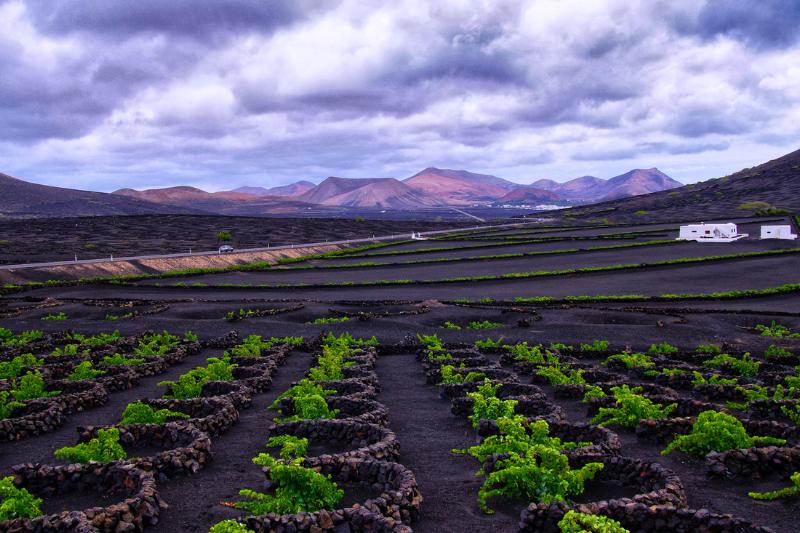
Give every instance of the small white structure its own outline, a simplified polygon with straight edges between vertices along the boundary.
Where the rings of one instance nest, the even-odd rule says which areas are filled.
[[[739,234],[737,225],[733,223],[714,223],[706,224],[702,222],[699,224],[692,224],[680,227],[678,240],[684,240],[702,242],[732,242],[747,237],[749,234]]]
[[[420,232],[412,232],[411,237],[412,240],[427,240],[427,238],[423,237]]]
[[[797,239],[798,235],[792,233],[790,225],[766,225],[761,227],[761,232],[760,239],[776,239],[793,240]]]

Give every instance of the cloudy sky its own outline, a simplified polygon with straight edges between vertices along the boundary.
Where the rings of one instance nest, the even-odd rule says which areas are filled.
[[[566,179],[587,174],[610,177],[631,169],[654,166],[685,182],[718,176],[800,149],[800,3],[796,0],[478,0],[474,1],[376,0],[0,0],[0,171],[41,183],[98,190],[190,184],[217,191],[241,185],[278,185],[301,179],[319,180],[331,174],[347,177],[406,177],[429,165],[492,173],[524,184],[539,178]]]

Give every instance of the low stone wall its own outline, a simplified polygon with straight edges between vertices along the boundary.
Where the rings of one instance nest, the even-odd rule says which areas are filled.
[[[63,406],[58,402],[54,402],[39,400],[33,400],[26,403],[26,407],[17,411],[9,418],[0,420],[0,442],[7,441],[14,441],[48,432],[62,426],[66,419]]]
[[[158,479],[168,479],[187,474],[194,474],[209,463],[212,459],[211,441],[208,435],[190,424],[175,422],[170,422],[163,424],[136,424],[79,428],[79,439],[84,442],[96,437],[99,430],[114,427],[120,430],[120,443],[131,450],[129,459],[120,462],[131,464],[145,471],[157,473]],[[133,457],[137,446],[166,448],[161,453],[143,457]]]
[[[325,389],[338,391],[336,396],[354,399],[374,399],[378,392],[373,384],[356,378],[334,381],[323,381],[317,383]]]
[[[645,504],[632,502],[624,505],[610,504],[599,506],[594,514],[606,516],[617,521],[627,530],[638,533],[775,533],[772,529],[756,526],[746,520],[730,515],[715,514],[705,509],[685,509],[667,505],[650,506]],[[535,511],[529,507],[523,514],[520,524],[520,531],[527,533],[561,533],[557,525],[569,510],[587,512],[582,505],[570,506],[562,502],[555,502],[549,505],[543,504],[537,505]]]
[[[157,524],[160,512],[167,506],[159,496],[153,475],[131,465],[112,462],[81,465],[74,464],[62,466],[23,464],[12,467],[16,485],[44,498],[57,494],[76,492],[97,492],[99,503],[106,494],[122,491],[129,495],[122,501],[106,506],[30,519],[24,518],[0,522],[0,529],[6,531],[39,533],[45,531],[59,532],[70,531],[70,523],[83,527],[86,521],[102,533],[116,533],[124,531],[141,532],[148,526]]]
[[[776,475],[787,479],[794,472],[800,470],[800,447],[796,446],[790,447],[768,446],[732,450],[720,453],[712,452],[706,456],[706,464],[708,475],[715,477],[742,477],[754,479],[772,475]]]
[[[641,492],[632,498],[625,498],[606,500],[575,505],[570,507],[583,513],[608,515],[615,519],[619,516],[629,517],[628,522],[637,518],[633,511],[641,506],[646,508],[669,505],[673,508],[686,508],[686,496],[681,482],[678,476],[657,463],[650,463],[626,457],[611,457],[604,460],[604,468],[596,474],[595,481],[613,480],[627,486],[637,487]],[[554,532],[559,531],[557,524],[569,508],[564,502],[556,502],[551,504],[533,503],[523,510],[520,519],[520,531],[537,532],[543,531]],[[642,531],[642,527],[635,527],[632,531]]]
[[[330,475],[333,480],[339,484],[358,484],[369,487],[380,495],[348,508],[291,515],[279,515],[271,514],[246,518],[245,522],[248,527],[257,531],[286,531],[309,532],[323,530],[348,531],[343,524],[348,524],[350,531],[372,531],[363,524],[354,523],[354,513],[362,509],[408,524],[419,516],[419,510],[422,500],[414,475],[410,470],[398,463],[368,459],[364,460],[348,459],[340,461],[331,461],[320,465],[320,470],[323,475]]]
[[[222,397],[214,397],[210,398],[203,397],[183,400],[154,399],[142,400],[155,409],[167,409],[184,413],[192,417],[185,421],[213,437],[221,435],[230,429],[239,419],[239,412],[235,407],[232,402]]]
[[[400,446],[395,433],[386,427],[375,424],[357,422],[349,420],[305,420],[275,424],[269,428],[269,436],[290,435],[307,438],[312,441],[322,442],[329,441],[349,442],[353,449],[347,451],[335,453],[328,453],[315,457],[307,457],[305,461],[307,466],[316,467],[327,461],[340,461],[347,458],[372,459],[395,461],[399,456]]]

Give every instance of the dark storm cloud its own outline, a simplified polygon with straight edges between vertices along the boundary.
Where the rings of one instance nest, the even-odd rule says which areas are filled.
[[[613,164],[642,166],[662,155],[673,161],[732,156],[738,143],[791,144],[798,136],[800,73],[796,73],[800,31],[800,0],[606,0],[577,8],[555,0],[499,0],[483,3],[412,0],[0,0],[0,115],[0,159],[51,176],[59,173],[109,177],[114,185],[90,181],[85,185],[109,189],[170,178],[210,183],[221,175],[225,180],[319,178],[329,174],[398,177],[430,164],[502,168],[519,177],[537,167],[568,166],[555,175],[595,173],[593,167]]]
[[[796,0],[708,0],[695,20],[687,19],[680,21],[679,27],[685,31],[691,31],[708,38],[724,35],[745,41],[758,47],[780,47],[795,43],[800,39],[800,3]]]
[[[290,23],[304,17],[306,10],[312,7],[311,3],[298,0],[139,0],[125,1],[91,0],[32,0],[27,3],[32,9],[35,24],[42,31],[49,33],[96,32],[119,36],[143,32],[157,32],[175,35],[185,35],[202,38],[228,32],[248,30],[267,31]]]

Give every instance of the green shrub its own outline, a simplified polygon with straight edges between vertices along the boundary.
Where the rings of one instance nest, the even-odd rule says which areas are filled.
[[[187,419],[191,418],[187,414],[167,409],[154,410],[150,405],[139,401],[128,403],[122,415],[121,424],[161,424],[171,419]]]
[[[70,447],[63,447],[58,449],[53,453],[56,458],[76,463],[87,463],[91,461],[102,462],[114,461],[127,458],[127,454],[120,443],[120,433],[118,429],[114,428],[109,428],[105,429],[99,429],[96,437],[87,442]]]
[[[180,344],[180,338],[165,331],[161,333],[148,334],[142,339],[134,350],[134,355],[155,356],[165,355]],[[191,333],[187,331],[187,336]]]
[[[445,329],[457,330],[461,330],[463,328],[457,324],[450,321],[446,321],[439,327]]]
[[[17,488],[14,483],[14,476],[8,476],[0,480],[0,521],[12,520],[19,518],[35,518],[43,514],[41,510],[42,499],[34,497],[30,492],[23,488]]]
[[[536,371],[537,375],[547,380],[552,385],[562,385],[569,384],[584,385],[586,382],[583,377],[584,371],[581,369],[576,370],[554,365],[550,365],[548,366],[541,366]]]
[[[43,360],[36,358],[33,354],[27,353],[15,357],[9,361],[4,361],[0,362],[0,379],[8,379],[18,377],[24,368],[38,367],[43,364]]]
[[[134,366],[143,364],[146,360],[144,358],[140,358],[126,357],[118,353],[117,353],[112,356],[105,356],[102,360],[102,364],[106,366]]]
[[[586,445],[586,443],[562,442],[559,438],[550,436],[549,431],[549,425],[546,421],[540,420],[530,421],[522,415],[513,415],[506,417],[501,417],[497,419],[499,433],[485,438],[481,443],[465,449],[452,449],[453,453],[471,456],[483,464],[489,456],[513,453],[525,455],[535,446],[542,445],[560,450],[573,448]]]
[[[115,321],[125,319],[132,318],[138,315],[138,312],[133,311],[126,313],[120,315],[111,313],[106,314],[105,319],[107,321]]]
[[[13,381],[11,393],[14,398],[21,401],[34,399],[51,397],[59,395],[62,391],[49,391],[45,390],[44,380],[38,372],[31,372],[29,371],[17,381],[16,379]]]
[[[763,356],[767,359],[776,358],[781,358],[792,357],[794,354],[790,351],[781,347],[770,344],[766,349]]]
[[[790,328],[780,324],[773,320],[769,326],[760,324],[757,324],[754,329],[759,332],[762,336],[775,337],[784,337],[795,338],[800,337],[800,333],[793,332]]]
[[[348,316],[344,316],[340,317],[323,317],[317,318],[309,323],[313,325],[330,324],[342,323],[350,321],[352,319]]]
[[[609,349],[609,342],[606,340],[596,340],[591,343],[580,343],[579,348],[581,352],[587,352],[604,351]]]
[[[208,533],[255,533],[253,530],[249,529],[244,525],[234,520],[231,519],[220,522],[211,527]]]
[[[325,389],[320,385],[308,379],[302,379],[296,384],[279,395],[270,407],[272,410],[278,407],[282,398],[290,397],[295,398],[307,396],[320,396],[325,397],[336,394],[337,390]]]
[[[272,513],[281,514],[292,514],[302,512],[313,512],[323,509],[330,509],[336,506],[344,494],[331,479],[310,468],[302,466],[303,458],[299,457],[291,460],[277,460],[265,453],[253,459],[255,464],[265,467],[274,488],[274,494],[266,494],[247,489],[241,490],[239,494],[250,499],[233,503],[235,508],[244,510],[253,515],[260,515]]]
[[[712,374],[707,379],[704,375],[697,371],[693,371],[693,377],[692,384],[696,386],[699,385],[735,385],[739,381],[735,378],[724,378],[716,374]]]
[[[438,338],[437,334],[429,335],[418,334],[417,333],[417,337],[421,344],[423,344],[427,350],[439,351],[444,349],[442,340]]]
[[[648,353],[653,354],[659,354],[664,355],[675,354],[679,352],[678,348],[672,345],[667,342],[663,342],[659,344],[651,344],[648,350]]]
[[[563,352],[564,351],[569,351],[573,350],[573,346],[567,344],[561,343],[552,343],[548,346],[550,350],[555,350]]]
[[[796,425],[800,426],[800,404],[797,403],[791,406],[781,406],[781,412],[788,418]]]
[[[170,387],[170,392],[164,395],[165,398],[172,399],[188,399],[200,397],[202,394],[203,385],[204,381],[194,374],[188,372],[178,377],[178,381],[162,381],[157,384],[159,386],[166,386]]]
[[[15,400],[11,397],[11,393],[8,391],[0,391],[0,420],[4,420],[10,417],[15,410],[26,406],[24,403]]]
[[[495,513],[488,505],[487,500],[491,497],[507,497],[544,503],[550,503],[554,501],[566,501],[568,497],[582,493],[586,481],[593,479],[596,473],[603,468],[603,463],[591,462],[578,469],[569,468],[568,457],[555,448],[542,445],[534,445],[524,456],[512,452],[508,458],[503,459],[496,464],[496,469],[487,476],[478,493],[478,505],[487,514]]]
[[[68,344],[62,347],[55,347],[51,355],[59,357],[73,357],[81,355],[87,355],[91,352],[88,350],[80,350],[80,344]]]
[[[618,362],[622,364],[627,368],[644,368],[654,366],[654,363],[649,355],[638,353],[621,353],[610,356],[606,359],[604,363],[607,364],[611,362]]]
[[[717,354],[721,353],[721,348],[719,345],[711,344],[701,344],[695,349],[696,353],[703,354]]]
[[[467,329],[491,329],[505,326],[501,323],[485,320],[483,321],[472,321],[467,324]]]
[[[492,420],[497,420],[503,417],[510,417],[514,415],[514,411],[518,401],[514,400],[503,400],[497,397],[496,393],[500,385],[493,386],[489,380],[485,380],[483,385],[478,386],[477,391],[468,393],[467,396],[473,400],[473,406],[472,413],[469,417],[473,427],[477,429],[478,423],[481,419]]]
[[[605,516],[581,513],[573,510],[569,510],[558,524],[561,533],[630,533],[630,531],[621,526],[619,522]]]
[[[211,357],[208,358],[206,367],[200,367],[193,370],[192,372],[196,372],[204,381],[232,381],[234,378],[233,371],[238,365],[231,363],[231,359],[226,357],[220,358]]]
[[[719,354],[712,358],[703,362],[704,366],[719,368],[723,366],[728,366],[732,370],[743,376],[749,377],[753,377],[757,375],[760,368],[760,362],[751,358],[749,353],[745,353],[741,358],[736,358],[727,354]]]
[[[485,349],[500,348],[503,342],[503,338],[502,336],[495,340],[487,337],[486,339],[482,340],[476,340],[474,344],[478,349]]]
[[[293,398],[294,411],[294,415],[275,420],[279,422],[303,420],[334,419],[340,410],[332,410],[323,396],[319,395],[309,395],[307,396],[301,396]]]
[[[665,455],[677,450],[693,455],[704,456],[713,451],[722,452],[734,449],[747,448],[759,445],[781,445],[787,443],[784,439],[750,436],[740,421],[734,417],[725,413],[714,411],[705,411],[699,414],[690,434],[677,436],[661,453]]]
[[[484,379],[487,376],[482,372],[476,371],[458,372],[458,370],[465,370],[463,364],[459,367],[455,367],[452,365],[445,365],[441,367],[441,384],[446,384],[472,382]]]
[[[41,320],[50,321],[60,321],[67,320],[67,315],[63,312],[59,312],[59,313],[44,315],[46,316],[41,317]]]
[[[507,346],[507,348],[511,354],[515,356],[514,360],[536,363],[549,363],[556,364],[559,360],[558,356],[554,354],[549,350],[543,348],[541,344],[533,346],[529,346],[527,342],[522,342],[512,346]]]
[[[758,492],[749,492],[748,496],[754,499],[761,500],[775,500],[775,499],[791,497],[800,494],[800,472],[795,472],[790,476],[791,486],[773,491],[760,493]]]
[[[269,438],[267,444],[268,447],[280,447],[279,454],[280,458],[288,460],[306,456],[309,444],[309,439],[288,434],[286,435],[281,435]]]
[[[13,334],[11,330],[0,327],[0,342],[5,346],[18,346],[28,344],[41,339],[44,337],[44,333],[39,330],[32,330],[24,331],[18,334]]]
[[[640,420],[647,419],[665,419],[678,405],[672,404],[665,406],[658,404],[639,394],[642,390],[641,387],[630,388],[627,384],[622,386],[612,387],[611,391],[615,399],[615,407],[607,408],[601,407],[596,415],[590,421],[601,426],[616,425],[631,429],[636,427]]]
[[[93,365],[91,361],[83,361],[77,365],[69,375],[67,375],[67,379],[72,381],[87,380],[92,380],[101,375],[105,374],[105,372],[100,370],[94,369]]]

